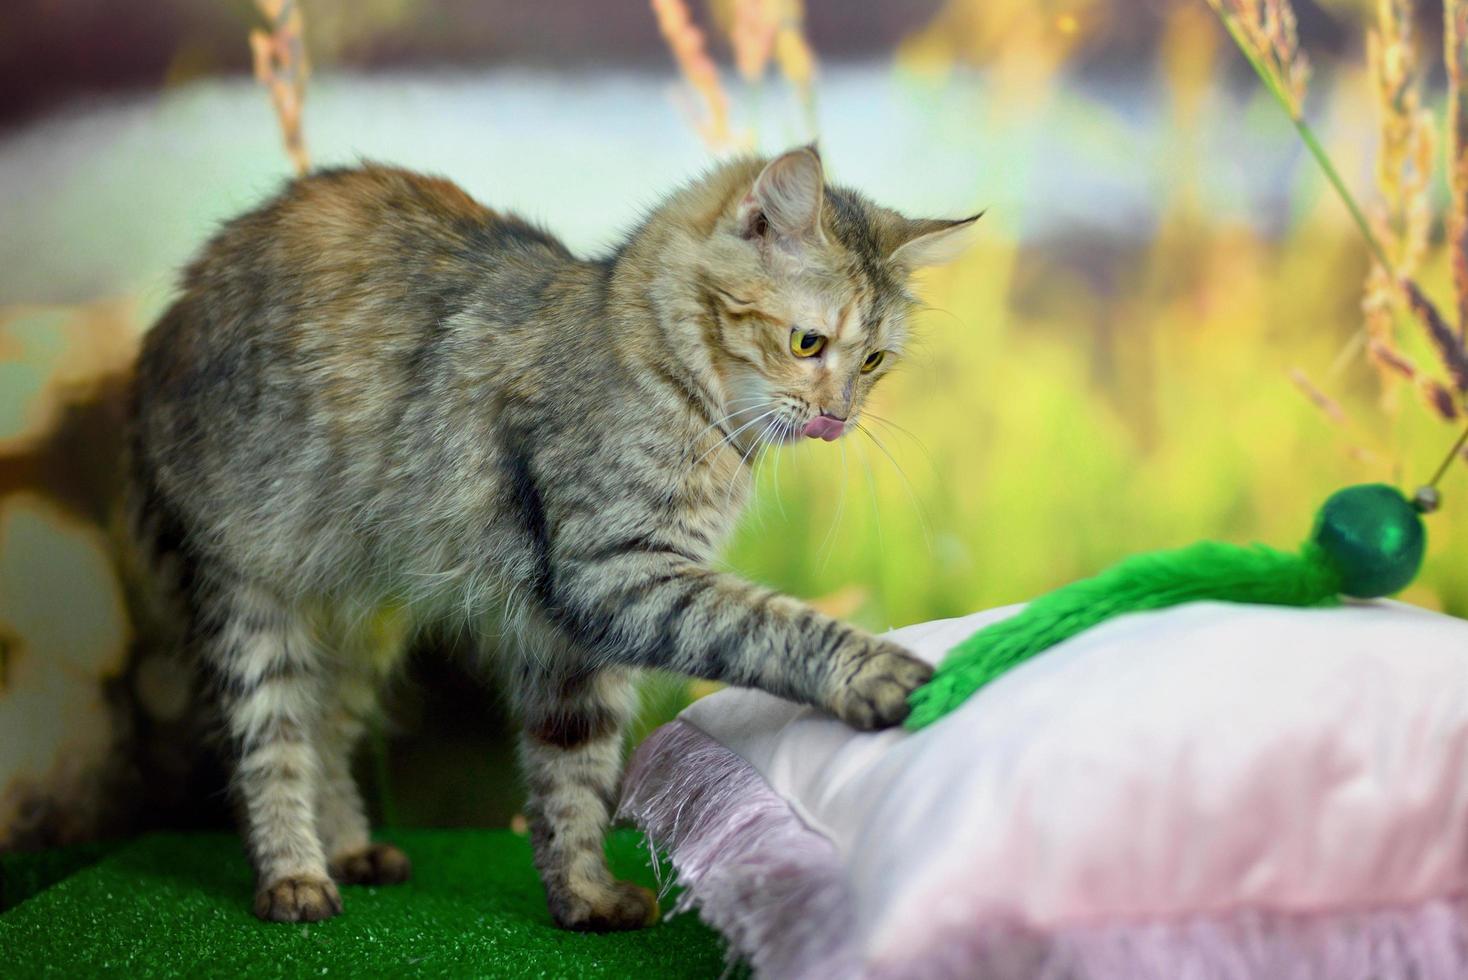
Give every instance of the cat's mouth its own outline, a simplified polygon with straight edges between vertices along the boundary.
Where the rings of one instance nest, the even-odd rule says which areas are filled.
[[[810,420],[801,431],[806,438],[817,438],[829,442],[837,439],[844,434],[846,427],[846,420],[825,414],[821,414]]]

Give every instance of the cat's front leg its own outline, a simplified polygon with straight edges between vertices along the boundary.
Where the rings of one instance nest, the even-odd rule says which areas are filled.
[[[534,859],[546,891],[547,903],[554,922],[563,928],[585,931],[608,931],[640,928],[656,921],[660,908],[651,890],[614,878],[607,864],[603,845],[621,777],[624,729],[637,701],[630,671],[622,668],[591,668],[580,651],[552,631],[537,631],[511,663],[507,683],[523,722],[518,755],[528,791],[527,812]]]
[[[900,724],[909,714],[908,694],[932,678],[932,667],[895,643],[876,637],[817,611],[802,602],[729,577],[714,604],[719,631],[701,658],[695,650],[686,672],[762,689],[820,707],[854,728],[866,731],[884,729]],[[730,645],[730,641],[741,636],[745,641]]]
[[[852,726],[866,731],[898,725],[908,714],[907,696],[932,676],[932,667],[893,643],[870,635],[794,600],[727,574],[707,570],[678,552],[651,547],[644,536],[621,548],[613,545],[558,560],[546,577],[545,609],[555,623],[600,658],[630,665],[665,669],[740,686],[756,687],[781,696],[822,707]]]

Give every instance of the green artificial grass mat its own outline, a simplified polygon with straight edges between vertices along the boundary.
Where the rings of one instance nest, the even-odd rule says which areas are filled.
[[[602,935],[569,933],[552,927],[526,839],[509,831],[405,830],[380,835],[403,847],[415,863],[412,881],[398,886],[343,886],[344,915],[315,924],[262,923],[251,915],[252,880],[238,838],[227,834],[155,835],[133,841],[0,915],[0,977],[17,978],[36,976],[405,976],[522,978],[713,978],[725,973],[725,944],[692,914],[676,916],[646,930]],[[654,886],[648,851],[639,834],[619,830],[609,838],[608,853],[617,875]]]
[[[39,851],[0,854],[0,912],[10,908],[57,883],[75,872],[96,862],[119,846],[116,841],[76,844]]]

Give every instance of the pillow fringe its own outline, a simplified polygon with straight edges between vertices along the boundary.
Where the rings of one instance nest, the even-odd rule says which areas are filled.
[[[850,940],[853,915],[838,853],[828,838],[808,828],[750,764],[694,726],[677,719],[660,728],[641,745],[628,765],[618,817],[632,821],[670,858],[683,891],[674,912],[696,908],[702,919],[723,934],[761,977],[859,977],[861,972]]]
[[[987,980],[1228,980],[1455,980],[1468,976],[1468,898],[1436,898],[1398,907],[1299,914],[1249,910],[1163,921],[1068,925],[1045,931],[962,916],[956,899],[943,916],[953,925],[926,936],[900,959],[867,960],[859,944],[852,901],[838,852],[830,840],[810,828],[744,759],[687,722],[676,720],[660,728],[636,751],[629,765],[618,815],[635,823],[669,857],[684,890],[674,912],[695,909],[764,978],[893,980],[983,976]]]

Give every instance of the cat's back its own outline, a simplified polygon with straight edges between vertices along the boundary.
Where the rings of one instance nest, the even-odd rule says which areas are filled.
[[[572,256],[554,236],[512,214],[485,207],[452,181],[403,169],[370,164],[358,167],[323,170],[294,181],[274,200],[224,227],[186,278],[190,288],[198,274],[218,274],[218,263],[247,274],[258,263],[308,279],[329,298],[346,299],[358,296],[372,274],[396,272],[406,280],[399,292],[427,303],[452,301],[441,291],[463,291],[473,276],[502,261],[559,264]]]
[[[446,179],[373,164],[354,168],[321,171],[292,182],[274,199],[226,224],[185,271],[178,317],[165,317],[156,333],[168,334],[169,360],[178,361],[211,350],[239,354],[235,344],[281,344],[274,352],[285,357],[330,355],[348,350],[364,357],[389,356],[397,345],[416,343],[422,330],[461,311],[488,277],[511,283],[550,272],[574,259],[555,237],[513,215],[491,210]]]
[[[349,402],[390,400],[396,387],[411,387],[425,366],[421,355],[471,303],[480,315],[498,308],[507,319],[532,312],[523,297],[576,262],[565,247],[551,235],[513,215],[491,210],[448,180],[375,164],[320,172],[293,181],[275,198],[224,225],[183,273],[181,295],[145,337],[138,370],[139,410],[166,403],[179,412],[224,421],[255,408],[265,395]]]
[[[272,200],[224,225],[185,272],[180,295],[144,338],[133,395],[133,453],[154,484],[222,520],[245,509],[279,515],[320,506],[358,507],[382,490],[383,471],[424,454],[425,432],[462,430],[464,404],[481,404],[462,382],[464,360],[489,363],[477,346],[503,334],[512,345],[516,322],[536,316],[531,299],[546,281],[575,274],[579,265],[556,238],[512,215],[490,210],[448,180],[370,165],[322,172],[294,181]]]

